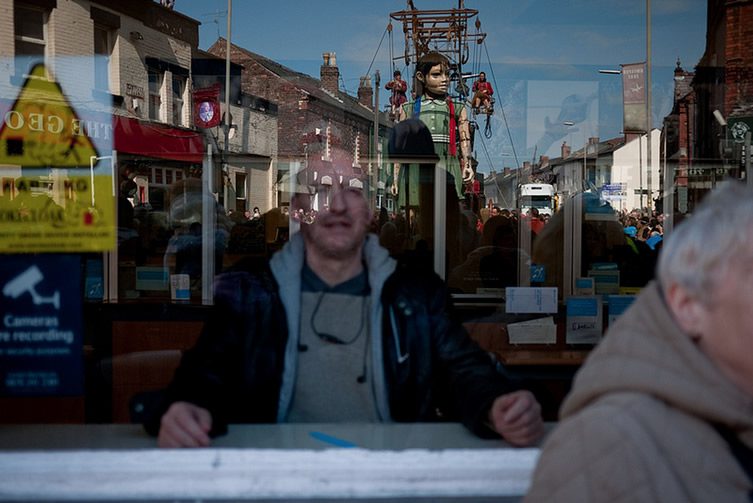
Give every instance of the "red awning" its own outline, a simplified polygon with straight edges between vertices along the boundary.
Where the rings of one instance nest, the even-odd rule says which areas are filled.
[[[149,157],[197,163],[201,163],[205,152],[202,135],[198,132],[150,122],[143,122],[139,120],[122,116],[113,115],[114,137],[114,147],[117,151]]]

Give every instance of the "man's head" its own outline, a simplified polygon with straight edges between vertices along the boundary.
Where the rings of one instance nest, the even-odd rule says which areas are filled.
[[[753,313],[750,307],[753,302],[753,203],[753,192],[742,184],[729,183],[709,194],[695,213],[676,228],[665,244],[659,260],[657,273],[668,304],[678,324],[698,345],[726,376],[753,397]]]
[[[393,73],[393,77],[397,79],[401,78],[401,72],[399,70],[395,70]]]
[[[416,66],[416,97],[426,95],[433,98],[443,98],[447,96],[449,85],[449,61],[447,57],[437,52],[429,52],[419,59]]]
[[[496,216],[500,215],[500,208],[497,206],[493,206],[491,210],[491,216]]]
[[[398,122],[390,132],[388,144],[388,153],[391,159],[397,162],[406,163],[436,163],[439,159],[435,152],[434,144],[431,133],[426,125],[421,120],[410,118],[403,121]]]
[[[293,218],[301,222],[301,231],[308,251],[332,259],[341,259],[360,254],[365,238],[368,233],[371,216],[367,201],[364,195],[361,183],[355,178],[333,175],[322,175],[313,181],[309,181],[310,194],[296,193],[292,199]]]

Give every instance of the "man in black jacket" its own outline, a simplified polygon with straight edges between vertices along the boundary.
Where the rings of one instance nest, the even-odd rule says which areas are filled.
[[[489,358],[448,315],[448,295],[441,279],[423,267],[401,267],[369,232],[370,214],[364,195],[346,175],[329,177],[324,185],[315,188],[322,211],[313,210],[310,196],[297,194],[290,203],[302,227],[262,271],[225,273],[216,279],[215,309],[196,347],[186,353],[169,388],[161,419],[146,426],[157,435],[160,447],[189,447],[208,446],[212,435],[222,432],[229,422],[305,422],[432,421],[441,418],[458,419],[479,436],[500,435],[512,445],[532,445],[542,436],[543,428],[539,404],[528,390],[514,391],[493,366]]]

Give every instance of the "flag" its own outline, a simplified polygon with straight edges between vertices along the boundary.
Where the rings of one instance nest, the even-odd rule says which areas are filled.
[[[645,132],[647,128],[646,119],[646,81],[645,74],[646,64],[642,62],[633,64],[623,64],[621,69],[623,84],[623,117],[624,121],[623,128],[624,132]]]
[[[219,100],[220,84],[218,83],[211,87],[195,90],[193,95],[194,103],[194,121],[197,128],[211,128],[219,125],[221,121],[221,117]]]

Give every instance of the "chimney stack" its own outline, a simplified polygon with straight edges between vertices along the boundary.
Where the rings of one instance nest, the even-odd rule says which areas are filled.
[[[336,54],[333,52],[325,52],[323,55],[323,64],[320,69],[320,75],[321,85],[323,89],[335,95],[338,95],[339,85],[339,69],[336,63]]]
[[[571,152],[571,147],[565,142],[563,142],[561,146],[561,156],[562,158],[566,158],[570,156]]]
[[[357,92],[358,96],[358,101],[363,105],[369,108],[373,109],[373,90],[371,81],[370,77],[367,75],[361,77],[359,87]]]

